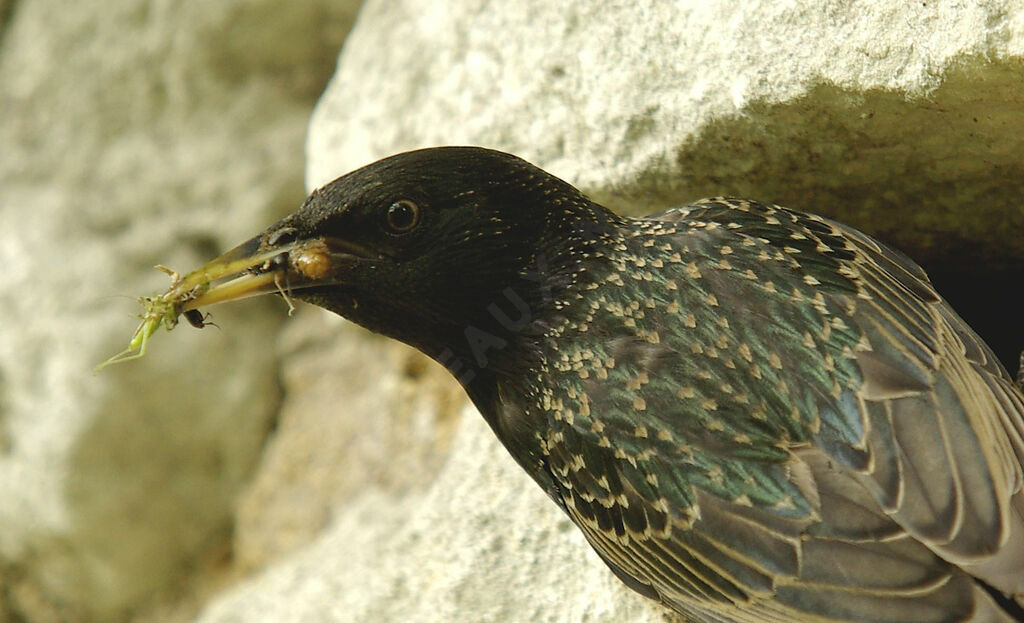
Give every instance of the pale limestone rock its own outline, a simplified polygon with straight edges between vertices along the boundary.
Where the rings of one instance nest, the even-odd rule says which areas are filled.
[[[241,498],[235,528],[234,556],[240,570],[253,570],[316,538],[338,510],[371,482],[378,492],[392,495],[424,489],[434,481],[448,454],[458,411],[466,401],[461,390],[443,369],[410,347],[371,334],[320,309],[304,305],[285,329],[281,345],[284,363],[280,377],[285,394],[275,433],[266,446],[259,470]]]
[[[369,0],[345,46],[337,72],[317,108],[309,131],[307,181],[310,188],[378,158],[401,150],[440,144],[478,144],[514,152],[584,188],[614,207],[643,213],[693,198],[724,192],[767,199],[890,230],[956,226],[948,216],[971,201],[988,206],[984,219],[1014,218],[1024,186],[1021,133],[1024,41],[1024,9],[984,2],[938,3],[661,2],[485,3],[478,0],[439,3]],[[313,429],[296,432],[283,425],[260,475],[240,518],[239,551],[271,566],[216,600],[199,619],[204,623],[239,621],[664,621],[665,609],[634,595],[610,574],[560,513],[510,460],[479,418],[469,411],[456,421],[455,440],[449,448],[429,427],[448,420],[427,403],[399,414],[424,429],[403,436],[447,457],[446,461],[400,446],[403,435],[388,434],[384,447],[401,454],[393,471],[379,461],[379,474],[346,462],[344,443],[329,435],[378,436],[381,422],[370,421],[364,398],[338,374],[354,365],[345,358],[380,358],[369,373],[380,380],[365,391],[383,398],[375,418],[386,417],[402,377],[401,356],[376,340],[344,330],[340,364],[321,353],[296,355],[285,365],[288,402],[309,413],[331,404],[323,418],[348,418],[349,422],[302,421]],[[319,456],[311,485],[290,469],[305,469],[320,443],[334,448],[334,458]],[[336,470],[357,469],[363,481],[357,493],[348,477],[337,478],[321,461],[333,460]],[[295,504],[314,518],[284,508],[294,491],[309,492]],[[305,402],[301,386],[317,387],[316,401]],[[1016,237],[1013,229],[993,233],[1005,245]],[[404,475],[419,464],[423,485]],[[360,439],[363,456],[383,457]],[[431,380],[432,391],[443,392],[444,382]],[[309,545],[282,556],[305,539]],[[324,390],[336,380],[336,395]]]
[[[474,410],[466,407],[459,416],[457,431],[448,458],[431,483],[419,490],[389,493],[369,486],[336,510],[335,520],[311,544],[222,596],[199,617],[198,623],[247,623],[253,621],[300,623],[344,621],[430,623],[441,621],[474,621],[532,623],[561,623],[567,621],[619,621],[659,623],[666,621],[662,610],[628,589],[614,577],[565,516],[494,441],[490,430]]]
[[[355,10],[355,3],[224,0],[186,4],[165,0],[117,0],[99,3],[62,3],[22,0],[0,3],[0,262],[0,320],[5,328],[0,339],[0,620],[113,620],[180,576],[195,556],[223,537],[238,489],[248,477],[278,403],[272,334],[285,312],[271,301],[214,312],[222,330],[181,328],[172,336],[156,335],[147,359],[93,374],[91,368],[125,346],[137,322],[135,296],[167,288],[168,278],[150,267],[157,262],[187,270],[294,208],[302,198],[302,140],[312,101],[334,63],[334,56]]]

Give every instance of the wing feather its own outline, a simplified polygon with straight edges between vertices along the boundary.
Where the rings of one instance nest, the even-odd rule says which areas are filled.
[[[703,258],[702,268],[672,282],[691,289],[688,297],[651,302],[642,314],[624,313],[631,301],[601,301],[623,325],[603,335],[587,334],[585,346],[597,375],[577,375],[571,396],[587,396],[584,418],[577,399],[574,418],[553,417],[547,444],[551,468],[570,513],[599,554],[635,589],[654,595],[695,621],[717,623],[778,621],[932,623],[1011,621],[974,578],[1024,602],[1024,397],[988,348],[934,291],[923,270],[906,257],[861,233],[824,219],[752,202],[716,198],[654,218],[680,231],[666,248],[666,262],[686,254]],[[721,249],[742,244],[757,261],[748,268],[739,256],[720,261]],[[678,331],[679,314],[658,314],[657,305],[686,309],[688,333]],[[592,350],[602,336],[610,346],[603,352]],[[604,380],[611,369],[625,387]],[[643,427],[631,414],[646,409]]]

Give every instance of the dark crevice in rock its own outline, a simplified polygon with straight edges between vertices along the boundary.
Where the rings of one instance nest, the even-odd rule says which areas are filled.
[[[14,23],[14,8],[18,1],[19,0],[0,0],[0,45],[3,45],[3,41],[4,37],[7,33],[7,29]]]
[[[1021,295],[1018,289],[1024,282],[1024,261],[1016,267],[990,270],[983,266],[965,266],[958,271],[940,263],[934,266],[926,263],[924,267],[937,289],[966,322],[987,342],[1012,377],[1016,377],[1021,352],[1024,348],[1024,324],[1021,320],[1020,307]]]
[[[1,49],[8,30],[14,21],[15,10],[18,0],[0,0],[0,49]]]

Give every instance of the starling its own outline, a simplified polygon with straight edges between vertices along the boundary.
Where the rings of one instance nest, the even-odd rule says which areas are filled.
[[[1024,395],[987,346],[934,290],[925,273],[912,260],[858,231],[824,218],[746,199],[713,198],[643,218],[624,218],[593,202],[570,185],[514,156],[481,148],[447,147],[401,153],[352,172],[314,192],[298,211],[204,267],[211,276],[246,265],[234,281],[192,295],[183,310],[266,291],[304,300],[417,348],[451,370],[507,450],[579,528],[610,569],[630,587],[699,623],[804,622],[938,623],[1024,621]]]

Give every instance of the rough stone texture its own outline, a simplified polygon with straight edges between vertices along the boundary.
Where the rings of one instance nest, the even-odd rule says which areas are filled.
[[[302,198],[302,142],[311,105],[333,68],[336,52],[352,19],[357,3],[314,0],[296,2],[131,0],[83,3],[0,1],[0,262],[0,318],[5,328],[0,339],[0,621],[116,620],[181,575],[193,559],[226,537],[235,494],[252,469],[279,399],[272,336],[284,309],[270,301],[215,312],[222,331],[181,329],[173,337],[157,336],[147,359],[92,375],[92,367],[125,346],[136,322],[134,295],[165,289],[169,279],[151,268],[157,261],[180,269],[199,263],[295,207]]]
[[[656,623],[676,620],[621,585],[584,541],[582,535],[497,444],[475,409],[463,409],[448,459],[428,487],[400,494],[368,489],[350,499],[328,528],[306,548],[222,597],[199,618],[199,623],[240,623],[252,621],[274,621],[278,623],[314,623],[344,621],[431,623],[439,621],[473,621],[535,623],[559,623],[567,621],[622,621]]]
[[[537,0],[499,4],[473,0],[427,4],[410,0],[369,0],[345,46],[337,73],[315,112],[309,135],[307,184],[310,188],[395,151],[438,144],[480,144],[515,152],[584,188],[613,207],[638,214],[713,193],[747,195],[825,213],[884,235],[941,270],[967,263],[1020,276],[1024,139],[1016,129],[1024,115],[1024,9],[995,3],[739,3],[577,2],[567,6]],[[235,551],[271,565],[206,608],[202,623],[254,620],[307,621],[667,621],[664,608],[638,598],[612,577],[558,511],[512,463],[478,418],[468,410],[455,420],[455,440],[428,427],[452,424],[431,401],[398,410],[399,418],[424,430],[385,435],[385,445],[399,454],[392,470],[368,442],[340,442],[335,434],[378,437],[384,425],[367,415],[363,397],[339,379],[335,394],[326,390],[341,372],[364,379],[346,358],[375,359],[373,396],[384,396],[374,417],[388,417],[407,355],[346,329],[339,338],[340,359],[298,352],[285,365],[285,391],[293,408],[309,414],[329,405],[329,417],[353,421],[282,426],[273,444],[281,456],[265,459],[253,498],[270,502],[242,505]],[[330,470],[353,470],[344,443],[355,443],[379,470],[359,467],[360,490]],[[298,491],[314,520],[283,509]],[[317,465],[313,484],[300,482],[298,463]],[[445,396],[445,381],[432,377],[425,385]],[[316,402],[304,402],[302,386],[316,387]],[[404,439],[427,444],[427,451],[400,447]],[[311,460],[321,443],[337,449]]]
[[[268,443],[257,474],[240,500],[234,540],[235,563],[241,572],[256,569],[316,538],[337,511],[371,482],[377,494],[394,495],[430,487],[448,455],[459,409],[467,402],[462,392],[445,371],[414,349],[369,333],[321,310],[304,306],[285,330],[280,343],[284,363],[280,379],[285,394],[274,436]]]

